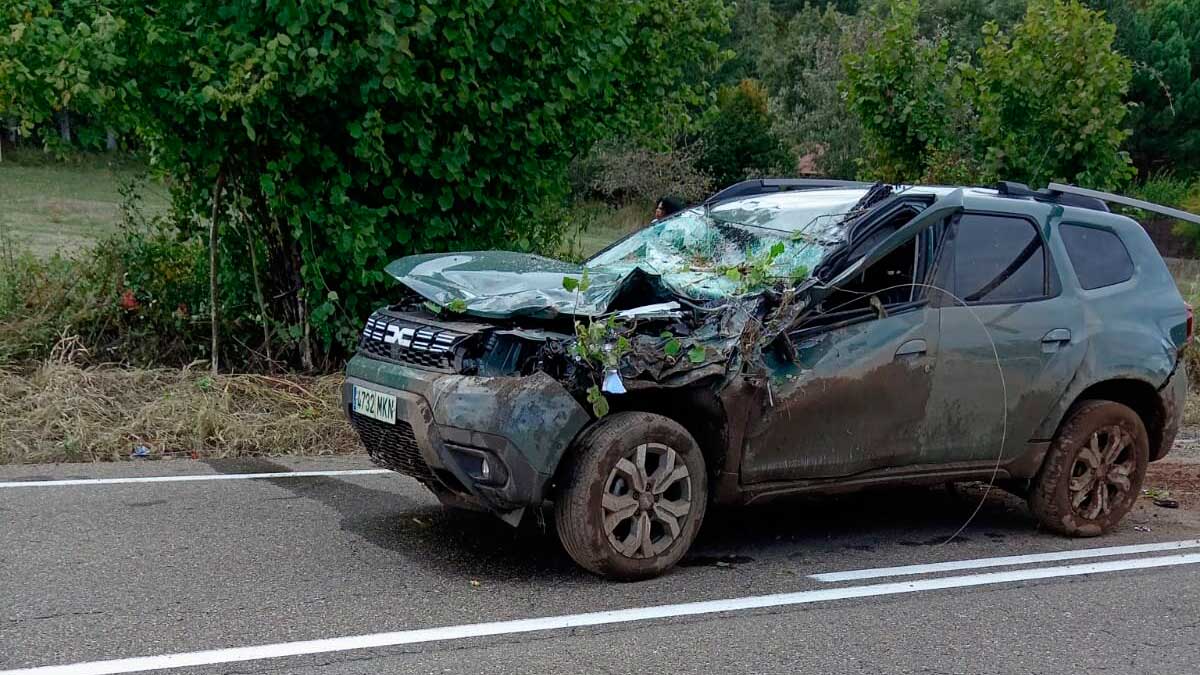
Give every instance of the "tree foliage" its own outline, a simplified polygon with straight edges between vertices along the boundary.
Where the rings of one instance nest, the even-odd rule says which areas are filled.
[[[791,145],[795,156],[813,159],[813,168],[823,175],[851,178],[856,174],[862,150],[861,143],[862,128],[857,117],[851,114],[839,87],[845,76],[843,58],[845,54],[860,52],[866,47],[868,36],[865,24],[861,17],[841,13],[831,5],[822,9],[814,5],[807,5],[758,43],[767,46],[758,54],[757,65],[763,82],[770,92],[777,134]]]
[[[979,141],[986,150],[985,161],[990,177],[1015,178],[1040,185],[1051,180],[1076,182],[1100,189],[1116,188],[1133,175],[1129,157],[1119,147],[1128,136],[1126,104],[1123,99],[1131,77],[1131,62],[1112,48],[1116,29],[1099,14],[1072,0],[1032,0],[1024,19],[1007,35],[993,23],[987,25],[978,68],[973,70],[974,105],[978,114]]]
[[[701,132],[701,152],[698,163],[703,172],[712,177],[718,187],[723,187],[751,176],[791,172],[793,160],[791,155],[773,131],[766,90],[760,83],[754,80],[744,80],[735,87],[725,87],[719,93],[715,112],[704,122]]]
[[[872,24],[877,30],[877,38],[861,53],[848,53],[845,57],[846,78],[843,87],[849,109],[858,117],[864,128],[865,156],[862,160],[863,175],[867,177],[903,181],[917,180],[923,173],[929,157],[946,140],[949,130],[946,123],[951,102],[947,83],[952,79],[948,41],[941,39],[931,40],[920,37],[918,0],[889,0],[874,18]]]
[[[84,116],[103,117],[109,128],[125,126],[124,103],[133,90],[126,82],[109,76],[129,67],[121,40],[126,28],[123,20],[91,0],[7,0],[0,11],[0,94],[0,115],[15,123],[18,131],[27,136],[37,132],[45,144],[60,151],[62,142],[47,123],[59,114],[74,112]],[[97,147],[104,133],[102,129],[84,128],[84,145]]]
[[[866,146],[865,176],[905,181],[914,180],[985,183],[1007,178],[1041,185],[1051,180],[1077,182],[1100,188],[1118,187],[1133,174],[1128,155],[1119,149],[1127,136],[1127,107],[1123,99],[1131,76],[1130,61],[1113,49],[1115,29],[1100,14],[1072,0],[1031,0],[1024,18],[1005,33],[994,21],[983,26],[983,43],[974,62],[952,57],[945,38],[931,40],[920,37],[917,0],[889,0],[878,38],[861,54],[847,55],[845,91],[849,107],[864,125]]]
[[[1124,2],[1108,11],[1118,28],[1118,47],[1134,61],[1134,73],[1130,88],[1132,134],[1128,144],[1137,164],[1149,173],[1168,168],[1188,173],[1200,170],[1200,0],[1152,0],[1141,12]]]
[[[540,208],[562,197],[569,158],[611,133],[666,125],[686,105],[699,103],[703,80],[690,84],[684,73],[718,61],[717,39],[727,25],[727,10],[721,0],[496,0],[410,1],[182,0],[150,7],[132,0],[90,0],[88,20],[112,24],[123,58],[86,75],[67,73],[48,88],[60,98],[91,77],[132,92],[123,102],[151,150],[153,163],[171,179],[176,213],[195,225],[211,210],[212,186],[222,177],[221,237],[227,250],[222,280],[239,288],[243,312],[252,313],[249,251],[256,250],[272,327],[297,348],[310,326],[318,346],[351,345],[366,313],[388,295],[382,268],[391,259],[410,252],[502,246],[530,249],[554,240],[560,231],[539,219]],[[36,0],[13,0],[39,10],[10,14],[20,30],[33,30],[42,20],[56,22],[68,36],[77,18]],[[6,53],[5,62],[38,73],[42,45],[26,42],[18,53]],[[71,48],[57,42],[48,58]]]

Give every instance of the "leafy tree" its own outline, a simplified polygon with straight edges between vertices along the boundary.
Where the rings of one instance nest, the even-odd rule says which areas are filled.
[[[862,127],[857,117],[850,113],[839,88],[845,77],[844,54],[860,52],[867,47],[868,35],[862,18],[838,12],[831,4],[823,9],[808,4],[779,29],[759,39],[759,44],[769,44],[770,48],[761,50],[757,69],[771,95],[770,101],[776,122],[776,133],[791,145],[796,156],[814,159],[816,171],[824,175],[852,178],[858,170],[858,162],[862,155]]]
[[[929,155],[949,138],[948,110],[952,104],[949,85],[955,81],[951,67],[949,42],[944,39],[930,40],[920,37],[918,0],[888,0],[873,16],[869,25],[877,36],[862,53],[850,52],[844,58],[846,73],[843,89],[848,107],[862,123],[865,154],[861,165],[864,177],[898,181],[914,181],[923,174]]]
[[[293,0],[180,0],[151,7],[133,0],[89,0],[95,12],[111,14],[118,26],[123,64],[110,70],[107,84],[123,83],[131,93],[123,100],[157,166],[169,176],[177,214],[199,230],[211,215],[219,225],[222,287],[237,289],[227,311],[241,311],[248,321],[259,313],[253,297],[265,298],[267,321],[287,342],[293,359],[311,343],[325,352],[353,343],[365,314],[394,293],[381,270],[390,259],[412,252],[497,247],[534,249],[561,236],[558,226],[541,218],[544,206],[562,197],[568,159],[617,130],[628,132],[667,125],[689,106],[701,104],[703,82],[684,75],[719,62],[717,40],[727,28],[728,12],[722,0],[368,0],[309,3]],[[38,50],[27,47],[9,58],[33,70]],[[56,89],[70,90],[82,76],[69,76]]]
[[[22,135],[38,134],[47,146],[61,152],[65,143],[52,124],[56,117],[77,113],[81,116],[102,117],[109,127],[125,125],[120,103],[128,94],[125,83],[112,75],[128,66],[120,37],[125,27],[122,19],[93,0],[7,0],[0,10],[0,17],[5,29],[0,31],[0,116],[15,121]],[[85,145],[98,146],[102,135],[89,128],[84,138]]]
[[[1052,180],[1071,181],[1102,189],[1118,187],[1133,174],[1128,155],[1118,149],[1130,133],[1125,127],[1128,109],[1123,100],[1132,74],[1129,60],[1112,49],[1115,29],[1102,15],[1072,0],[1032,0],[1024,19],[1007,35],[994,23],[987,24],[978,67],[971,73],[974,90],[973,103],[978,116],[978,141],[985,150],[986,178],[1013,178],[1040,185]]]
[[[701,133],[702,149],[698,164],[702,171],[713,178],[718,187],[723,187],[751,176],[792,171],[793,158],[784,145],[773,133],[766,91],[758,81],[744,80],[735,87],[726,87],[719,92],[716,111],[704,122]]]
[[[983,44],[983,27],[990,22],[994,22],[1003,30],[1007,30],[1022,18],[1027,6],[1027,0],[926,0],[920,5],[919,22],[921,34],[927,38],[944,37],[950,42],[953,50],[965,54],[974,54]]]
[[[1134,73],[1130,88],[1132,134],[1128,144],[1136,163],[1147,173],[1168,167],[1185,172],[1200,172],[1200,0],[1153,0],[1141,11],[1123,2],[1108,11],[1118,25],[1118,48],[1134,61]]]

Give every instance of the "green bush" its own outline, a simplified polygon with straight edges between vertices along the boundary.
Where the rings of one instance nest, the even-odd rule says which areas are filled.
[[[1127,136],[1127,106],[1123,100],[1132,74],[1129,60],[1112,49],[1116,29],[1099,14],[1072,0],[1032,0],[1024,19],[1007,35],[995,23],[987,25],[978,68],[972,70],[973,102],[978,115],[979,142],[986,150],[988,178],[1010,178],[1040,185],[1050,181],[1073,182],[1100,189],[1112,189],[1125,183],[1134,173],[1128,154],[1119,149]]]
[[[286,358],[311,366],[353,344],[365,316],[393,292],[381,268],[391,259],[413,252],[496,247],[538,249],[552,246],[562,229],[542,216],[566,193],[565,170],[569,159],[616,132],[632,134],[673,124],[687,107],[702,104],[703,74],[722,60],[716,41],[727,28],[729,11],[722,0],[420,0],[305,3],[288,0],[268,5],[248,0],[185,0],[157,5],[152,12],[133,0],[87,3],[93,13],[113,15],[122,61],[107,62],[89,76],[127,92],[113,104],[123,106],[173,188],[174,207],[184,238],[203,234],[215,208],[224,260],[219,270],[225,295],[236,299],[257,296],[256,281],[268,306],[262,323],[283,338]],[[27,14],[70,21],[51,0],[11,0],[12,15],[19,25]],[[34,68],[38,49],[26,44],[0,58]],[[255,275],[249,250],[261,253]],[[67,89],[75,84],[67,80],[50,88]]]
[[[1133,61],[1134,70],[1129,92],[1132,134],[1127,143],[1136,164],[1146,174],[1170,168],[1186,173],[1200,172],[1200,0],[1152,0],[1142,3],[1131,3],[1126,0],[1094,0],[1095,7],[1105,10],[1107,17],[1117,25],[1117,48]]]
[[[918,0],[890,0],[882,5],[870,24],[877,37],[861,53],[851,52],[843,57],[847,75],[842,88],[849,108],[864,128],[864,156],[861,161],[861,174],[866,178],[905,182],[916,181],[924,174],[932,153],[954,138],[953,130],[947,123],[954,100],[950,93],[956,81],[955,71],[951,66],[949,42],[944,39],[931,40],[920,37]]]
[[[770,101],[774,115],[776,134],[790,145],[795,156],[811,158],[818,174],[852,179],[857,172],[862,153],[862,126],[856,116],[851,114],[839,88],[845,77],[844,55],[864,50],[869,39],[864,18],[840,13],[832,5],[822,9],[815,5],[806,5],[780,27],[756,36],[759,47],[758,68],[764,84],[772,94]]]
[[[795,161],[782,141],[775,135],[769,110],[766,90],[756,80],[744,80],[735,87],[726,87],[719,92],[716,108],[702,124],[700,134],[701,148],[698,166],[706,174],[712,176],[716,186],[721,188],[749,177],[780,173],[789,174],[794,170]]]
[[[1123,99],[1132,73],[1129,61],[1113,49],[1115,30],[1101,15],[1072,0],[1032,0],[1023,19],[1005,33],[996,22],[986,23],[976,64],[951,56],[947,39],[921,39],[917,0],[887,0],[887,15],[876,19],[880,36],[863,53],[846,56],[847,77],[844,87],[849,107],[863,124],[866,155],[863,176],[888,180],[987,183],[1006,178],[1041,185],[1051,181],[1074,182],[1106,190],[1122,185],[1134,174],[1128,155],[1119,148],[1127,136],[1127,106]]]

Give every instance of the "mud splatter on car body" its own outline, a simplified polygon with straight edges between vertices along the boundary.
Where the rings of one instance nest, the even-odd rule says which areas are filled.
[[[714,501],[738,504],[791,493],[843,490],[899,481],[916,483],[987,478],[1026,481],[1035,476],[1059,425],[1075,403],[1102,393],[1142,414],[1155,460],[1170,447],[1186,385],[1178,352],[1189,340],[1189,312],[1147,235],[1135,221],[1093,204],[991,189],[758,180],[629,234],[581,265],[513,252],[466,252],[403,257],[386,268],[398,283],[397,300],[374,314],[347,369],[345,407],[375,461],[418,478],[447,503],[489,510],[512,524],[555,492],[556,476],[576,440],[597,422],[597,410],[652,412],[675,420],[695,438],[705,457]],[[1069,224],[1114,234],[1133,261],[1129,277],[1097,289],[1084,289],[1058,229]],[[370,419],[353,410],[357,387],[396,397],[397,424]],[[606,367],[603,356],[615,348],[619,355]]]

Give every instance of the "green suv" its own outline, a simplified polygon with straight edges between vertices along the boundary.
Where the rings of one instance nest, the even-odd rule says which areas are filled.
[[[347,371],[343,406],[374,462],[419,480],[445,504],[488,511],[511,525],[552,501],[558,535],[568,553],[584,568],[616,579],[640,579],[660,574],[681,559],[695,538],[709,504],[742,505],[779,497],[902,484],[986,480],[1028,497],[1032,513],[1049,529],[1071,536],[1099,536],[1116,526],[1138,496],[1148,464],[1171,449],[1187,389],[1181,353],[1191,339],[1192,315],[1145,230],[1085,190],[1062,185],[1036,191],[1012,182],[988,189],[771,179],[743,182],[622,238],[580,265],[507,251],[406,256],[386,268],[398,283],[395,302],[371,315]]]

